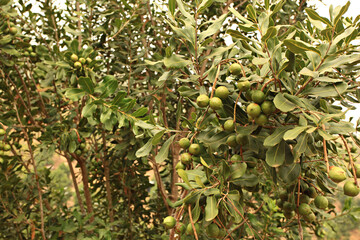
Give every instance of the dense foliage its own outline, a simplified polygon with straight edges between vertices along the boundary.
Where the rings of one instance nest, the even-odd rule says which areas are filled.
[[[360,165],[356,163],[360,141],[357,135],[359,120],[355,124],[345,120],[345,113],[360,102],[359,71],[360,54],[357,42],[360,16],[355,19],[343,17],[350,4],[330,9],[330,19],[319,16],[305,1],[287,0],[276,1],[218,0],[177,1],[67,0],[65,6],[57,7],[49,0],[37,1],[38,7],[24,1],[0,0],[0,156],[0,238],[33,239],[277,239],[300,239],[310,235],[335,237],[339,230],[334,221],[345,216],[348,226],[358,220],[360,208],[354,205],[352,200],[359,192]]]

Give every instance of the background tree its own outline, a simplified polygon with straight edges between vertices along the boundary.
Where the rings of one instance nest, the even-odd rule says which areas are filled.
[[[330,20],[320,16],[306,5],[306,1],[201,1],[90,1],[66,1],[66,8],[57,9],[52,1],[40,1],[40,14],[32,12],[32,5],[22,1],[15,2],[4,0],[0,2],[0,71],[1,127],[1,159],[0,237],[5,238],[16,236],[20,239],[183,239],[239,238],[274,239],[281,237],[298,239],[307,234],[331,234],[331,221],[347,214],[356,218],[359,209],[352,207],[351,200],[346,199],[342,214],[334,209],[337,182],[346,180],[344,194],[354,197],[359,191],[356,180],[359,167],[354,163],[358,149],[357,127],[343,120],[345,112],[339,105],[349,109],[359,102],[358,73],[359,53],[354,41],[358,35],[358,20],[342,17],[350,5],[330,10]],[[56,166],[52,159],[60,156],[65,159],[67,168]],[[71,189],[65,177],[68,173],[71,180]]]

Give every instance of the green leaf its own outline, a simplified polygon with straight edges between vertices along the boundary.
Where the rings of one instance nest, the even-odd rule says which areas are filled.
[[[197,222],[200,216],[201,210],[199,203],[201,195],[202,194],[200,194],[196,196],[196,202],[195,206],[192,210],[191,212],[194,223]]]
[[[289,112],[297,108],[297,105],[293,103],[287,99],[286,99],[282,93],[278,93],[274,99],[274,104],[276,107],[278,109],[283,112]]]
[[[141,117],[148,113],[149,109],[146,107],[142,107],[140,108],[133,113],[132,112],[132,116],[137,117],[135,118]]]
[[[90,78],[88,77],[79,77],[78,82],[81,88],[85,91],[90,94],[93,94],[94,92],[94,84]]]
[[[76,88],[74,88],[66,90],[65,95],[68,99],[75,101],[77,101],[82,98],[85,94],[84,90]]]
[[[186,11],[183,3],[182,0],[176,0],[180,11],[194,27],[196,23],[195,24],[195,20],[194,18],[190,13]]]
[[[290,130],[289,130],[284,134],[283,139],[286,140],[291,140],[297,138],[299,134],[300,134],[304,131],[310,127],[307,126],[298,126],[294,128]]]
[[[330,134],[325,131],[321,130],[323,129],[319,129],[317,130],[320,136],[324,138],[323,139],[327,141],[330,140],[336,139],[336,136],[334,136]]]
[[[199,34],[199,42],[202,42],[206,38],[213,35],[217,32],[219,31],[222,26],[224,21],[226,18],[228,14],[226,14],[228,13],[224,14],[214,21],[209,21],[203,24],[213,23],[207,28],[207,29]]]
[[[249,18],[250,18],[255,22],[257,21],[257,17],[256,12],[253,6],[251,5],[253,4],[248,4],[246,7],[247,13],[248,11]]]
[[[267,58],[261,58],[255,57],[257,58],[253,58],[252,63],[255,65],[263,65],[269,62],[269,59]]]
[[[202,12],[206,9],[208,8],[213,4],[214,0],[203,0],[199,6],[198,9],[198,14]]]
[[[301,167],[299,163],[294,163],[288,166],[284,166],[284,165],[280,167],[278,172],[279,174],[280,179],[286,183],[290,183],[289,184],[297,180],[301,172]]]
[[[168,158],[169,148],[173,141],[176,135],[174,135],[167,139],[156,156],[155,159],[157,163],[161,163],[166,159]]]
[[[348,85],[346,83],[342,82],[340,83],[335,84],[331,85],[328,85],[324,87],[313,87],[303,91],[301,95],[308,95],[320,97],[335,97],[343,93],[347,90]]]
[[[182,169],[178,169],[177,172],[181,179],[192,189],[193,189],[193,188],[190,183],[186,172]]]
[[[276,36],[277,34],[277,29],[275,27],[272,27],[268,28],[268,29],[266,33],[262,38],[261,40],[264,42],[265,42],[269,39]]]
[[[227,32],[226,33],[235,38],[240,39],[247,41],[252,41],[252,40],[248,38],[238,31],[236,30],[229,29],[225,31]]]
[[[196,184],[197,184],[203,188],[207,188],[206,187],[203,182],[202,182],[200,177],[199,176],[195,176],[195,180]]]
[[[283,140],[282,142],[273,147],[269,148],[266,153],[266,162],[269,166],[274,167],[278,167],[282,165],[284,163],[285,159],[285,143]]]
[[[280,11],[285,3],[286,3],[286,0],[282,0],[276,4],[271,14],[272,15]]]
[[[231,6],[229,9],[230,13],[231,12],[240,20],[245,23],[250,25],[254,24],[252,22],[248,20],[244,17],[237,11],[233,8]]]
[[[173,16],[175,11],[176,5],[176,0],[169,0],[168,3],[169,11],[170,11]]]
[[[87,104],[83,107],[82,112],[82,116],[87,118],[92,116],[96,109],[97,109],[97,105],[93,102],[91,102]]]
[[[208,222],[212,220],[218,215],[218,211],[219,211],[217,206],[217,202],[215,196],[208,196],[206,200],[205,215],[205,221],[209,221]]]
[[[151,151],[153,146],[152,144],[153,138],[150,138],[146,144],[141,147],[141,148],[136,151],[135,156],[138,158],[148,156]]]
[[[350,5],[350,1],[348,1],[340,10],[339,12],[334,19],[334,26],[336,26],[342,15],[344,15],[347,11]]]
[[[320,51],[308,44],[300,40],[286,39],[285,39],[283,43],[290,51],[296,54],[303,53],[306,51],[311,51],[316,53],[320,55]]]
[[[10,35],[6,35],[0,39],[0,45],[4,45],[12,41],[12,36]]]
[[[244,162],[241,163],[233,164],[230,169],[231,169],[231,178],[234,179],[241,178],[245,173],[247,168],[247,164]]]
[[[153,145],[157,145],[161,140],[163,136],[166,131],[164,130],[158,132],[154,135],[152,143]]]
[[[352,123],[348,122],[346,122],[340,121],[342,122],[334,123],[333,122],[327,123],[325,124],[327,132],[331,134],[347,134],[356,131]]]
[[[263,145],[266,147],[272,147],[280,143],[282,140],[285,133],[286,132],[292,127],[290,126],[281,126],[283,127],[276,128],[274,132],[272,134],[265,138]]]
[[[307,147],[307,143],[308,137],[309,135],[305,132],[304,132],[298,137],[297,142],[297,143],[294,148],[293,152],[299,155],[304,152],[305,152],[305,151]]]
[[[112,105],[118,106],[122,101],[127,94],[125,91],[119,91],[112,101]]]
[[[189,60],[185,60],[179,55],[173,54],[172,56],[168,58],[164,58],[164,65],[168,68],[172,68],[177,69],[182,68],[186,66],[191,64],[192,62]]]
[[[310,18],[317,21],[321,21],[322,22],[330,27],[332,27],[332,26],[331,22],[327,19],[328,18],[322,17],[314,10],[310,8],[306,8],[305,10],[307,14],[309,17]]]

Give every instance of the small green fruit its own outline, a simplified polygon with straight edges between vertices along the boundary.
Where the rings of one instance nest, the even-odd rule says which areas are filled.
[[[260,114],[259,116],[255,118],[255,123],[260,126],[263,126],[268,123],[268,119],[266,115],[264,114]]]
[[[353,197],[358,195],[360,191],[360,188],[356,186],[353,180],[348,180],[350,181],[346,181],[343,188],[344,189],[344,193],[345,195]]]
[[[328,206],[328,199],[325,197],[321,195],[319,195],[315,198],[314,202],[316,207],[320,209],[326,209]]]
[[[84,58],[80,58],[79,61],[83,64],[87,63],[86,62],[86,59]]]
[[[206,230],[209,237],[215,238],[218,237],[220,230],[218,226],[215,224],[213,223],[209,225]]]
[[[232,75],[240,75],[241,73],[241,68],[240,64],[236,63],[234,63],[230,66],[229,70]]]
[[[74,63],[74,67],[77,68],[81,68],[82,66],[82,64],[78,61]]]
[[[92,59],[88,57],[87,59],[86,57],[86,61],[89,65],[92,61]]]
[[[219,86],[221,87],[216,88],[215,92],[215,96],[220,98],[223,99],[227,99],[230,93],[228,89],[224,86]]]
[[[254,118],[258,117],[261,113],[261,108],[258,104],[254,103],[250,103],[247,107],[246,110],[248,115]]]
[[[16,27],[11,27],[10,26],[9,31],[11,35],[16,35],[18,30],[17,29]]]
[[[0,129],[0,136],[1,136],[5,135],[6,131],[4,129]]]
[[[357,178],[360,178],[360,164],[356,164],[355,162],[354,166]]]
[[[304,203],[309,204],[310,202],[310,197],[308,195],[302,194],[300,197],[299,201],[300,203]]]
[[[4,151],[9,151],[11,148],[12,147],[8,144],[5,144],[3,148]]]
[[[257,158],[253,157],[248,158],[246,159],[246,163],[248,167],[248,168],[252,168],[256,167],[257,163]]]
[[[194,231],[191,223],[189,223],[186,228],[186,234],[189,235],[194,235]],[[194,223],[195,229],[197,233],[198,234],[200,230],[200,227],[198,223]]]
[[[24,54],[25,57],[27,57],[31,54],[27,51],[25,51]]]
[[[286,219],[290,219],[294,217],[295,216],[295,212],[294,211],[286,212],[287,211],[283,212],[284,215]]]
[[[36,57],[38,55],[34,52],[31,52],[30,55],[30,57]]]
[[[175,227],[176,223],[176,219],[175,218],[171,216],[167,216],[165,219],[164,217],[163,224],[166,229],[170,229],[174,227]]]
[[[75,152],[75,154],[80,155],[82,154],[82,151],[79,149],[78,148]]]
[[[314,187],[310,187],[308,188],[303,192],[311,198],[315,198],[317,196],[317,192],[315,188]]]
[[[199,155],[201,151],[201,148],[199,144],[191,144],[189,147],[189,153],[193,154],[194,155]]]
[[[33,50],[32,46],[29,46],[27,49],[28,52],[32,52]]]
[[[224,124],[224,130],[230,132],[234,131],[235,127],[235,124],[233,120],[227,120]]]
[[[298,211],[300,215],[305,216],[311,213],[312,213],[311,208],[308,204],[304,203],[301,203],[299,206]]]
[[[288,202],[284,202],[283,206],[283,210],[286,212],[290,212],[294,210],[294,205],[292,203]]]
[[[333,181],[337,183],[341,182],[346,179],[346,175],[344,170],[342,168],[334,166],[331,166],[330,169],[329,174],[329,178]]]
[[[284,190],[280,192],[279,197],[282,201],[286,201],[288,199],[288,195],[289,195],[287,191],[285,190]]]
[[[78,60],[78,56],[76,54],[72,54],[71,57],[70,57],[73,62],[79,61]]]
[[[310,214],[304,215],[304,219],[309,222],[314,222],[316,219],[316,217],[314,213],[312,212],[308,213]]]
[[[261,109],[263,113],[268,115],[273,113],[276,109],[276,108],[272,101],[269,101],[268,100],[264,101],[261,105]]]
[[[240,162],[242,159],[243,158],[239,155],[235,154],[229,159],[233,162]]]
[[[247,135],[241,134],[237,134],[236,137],[236,143],[242,146],[244,146],[248,144],[249,140]]]
[[[176,164],[175,168],[176,170],[181,169],[185,170],[186,166],[180,161]]]
[[[207,107],[209,103],[209,97],[207,96],[208,95],[202,94],[198,96],[196,100],[198,106],[201,107]]]
[[[79,147],[80,147],[81,150],[84,150],[86,147],[86,143],[81,143]]]
[[[210,107],[214,110],[218,110],[222,108],[223,106],[222,100],[221,99],[217,97],[214,97],[210,99],[209,103]]]
[[[237,143],[236,144],[236,139],[235,135],[232,135],[228,137],[226,143],[228,145],[231,147],[236,147]]]
[[[265,94],[260,90],[255,90],[254,92],[253,90],[251,97],[252,101],[254,101],[256,103],[261,104],[265,99]]]
[[[190,144],[191,144],[189,139],[187,138],[182,138],[179,140],[179,144],[181,148],[185,149],[189,148]]]
[[[175,228],[175,232],[180,235],[183,235],[185,233],[186,229],[186,226],[182,223],[180,222],[176,224]]]
[[[238,82],[237,83],[237,88],[241,91],[243,92],[248,90],[249,89],[251,85],[249,81],[240,81]]]
[[[187,164],[191,163],[192,159],[192,157],[190,153],[182,153],[180,157],[182,163],[186,165],[189,165]]]

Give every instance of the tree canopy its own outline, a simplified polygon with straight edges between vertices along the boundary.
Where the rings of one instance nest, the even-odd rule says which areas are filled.
[[[355,109],[360,100],[359,18],[343,17],[351,3],[330,9],[330,18],[320,16],[306,1],[286,0],[249,1],[245,0],[158,0],[154,1],[142,0],[67,0],[61,8],[50,0],[36,1],[37,7],[24,0],[0,0],[0,238],[34,239],[302,239],[307,236],[336,236],[340,231],[337,220],[346,219],[351,227],[360,216],[355,197],[359,194],[360,164],[355,162],[359,156],[359,120],[345,119],[346,111]]]

